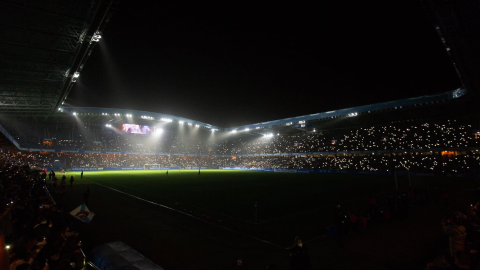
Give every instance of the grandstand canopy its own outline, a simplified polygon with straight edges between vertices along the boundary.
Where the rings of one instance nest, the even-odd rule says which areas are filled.
[[[72,0],[52,1],[24,1],[2,0],[0,4],[0,113],[22,115],[47,115],[55,112],[65,99],[76,80],[101,33],[116,4],[114,0],[108,0],[76,1]]]

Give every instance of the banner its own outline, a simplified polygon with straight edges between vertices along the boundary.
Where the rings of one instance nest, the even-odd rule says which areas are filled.
[[[104,168],[100,168],[94,167],[95,168],[85,167],[74,167],[69,170],[71,171],[98,171],[103,169]]]
[[[82,204],[69,213],[79,220],[86,223],[90,223],[93,218],[95,214],[89,210],[87,206],[84,204]]]

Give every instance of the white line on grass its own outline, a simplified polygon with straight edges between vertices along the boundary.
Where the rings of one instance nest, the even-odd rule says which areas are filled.
[[[87,180],[87,181],[92,183],[112,190],[123,194],[137,199],[154,205],[162,207],[166,209],[174,211],[185,215],[212,225],[216,226],[228,231],[236,233],[240,235],[245,236],[258,241],[283,249],[289,249],[273,243],[263,239],[253,236],[234,230],[202,219],[193,215],[175,209],[161,204],[144,199],[128,193],[109,187],[89,180]]]

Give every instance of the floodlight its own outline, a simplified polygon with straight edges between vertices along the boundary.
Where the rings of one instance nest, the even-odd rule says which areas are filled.
[[[171,122],[174,120],[167,118],[162,118],[159,120],[167,122]]]
[[[289,126],[293,124],[293,122],[290,122],[286,123],[287,126]]]
[[[179,121],[179,124],[184,124],[184,121]]]
[[[78,114],[75,112],[71,113],[75,116]]]
[[[72,76],[72,77],[71,81],[73,82],[77,82],[76,81],[79,76],[79,72],[75,72]]]
[[[260,129],[260,127],[256,127],[256,129]]]
[[[197,124],[195,124],[195,127],[199,127],[199,125]]]
[[[89,43],[95,42],[99,42],[99,40],[100,40],[102,36],[101,36],[99,31],[96,31],[93,36],[92,35],[91,42]]]
[[[60,109],[62,108],[58,108],[58,111],[62,110]]]
[[[264,134],[263,137],[267,137],[267,138],[275,136],[272,134],[274,133],[267,133],[269,134]]]
[[[232,130],[231,133],[236,133],[238,131],[236,130]]]
[[[189,126],[192,126],[192,123],[188,123]]]
[[[211,129],[212,133],[215,132],[215,129]]]
[[[305,120],[301,120],[303,121],[299,121],[299,124],[305,124]]]
[[[130,114],[126,114],[127,117],[132,117],[132,115]]]
[[[249,128],[245,128],[245,131],[249,131],[250,129]]]

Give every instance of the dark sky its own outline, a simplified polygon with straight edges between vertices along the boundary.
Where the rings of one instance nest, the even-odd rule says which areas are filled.
[[[167,4],[162,1],[124,1],[120,2],[114,15],[106,27],[101,40],[87,62],[65,105],[133,109],[176,115],[224,127],[229,127],[399,99],[448,91],[459,87],[460,83],[442,44],[419,1],[348,1],[310,1],[310,3],[270,4],[207,5]]]

